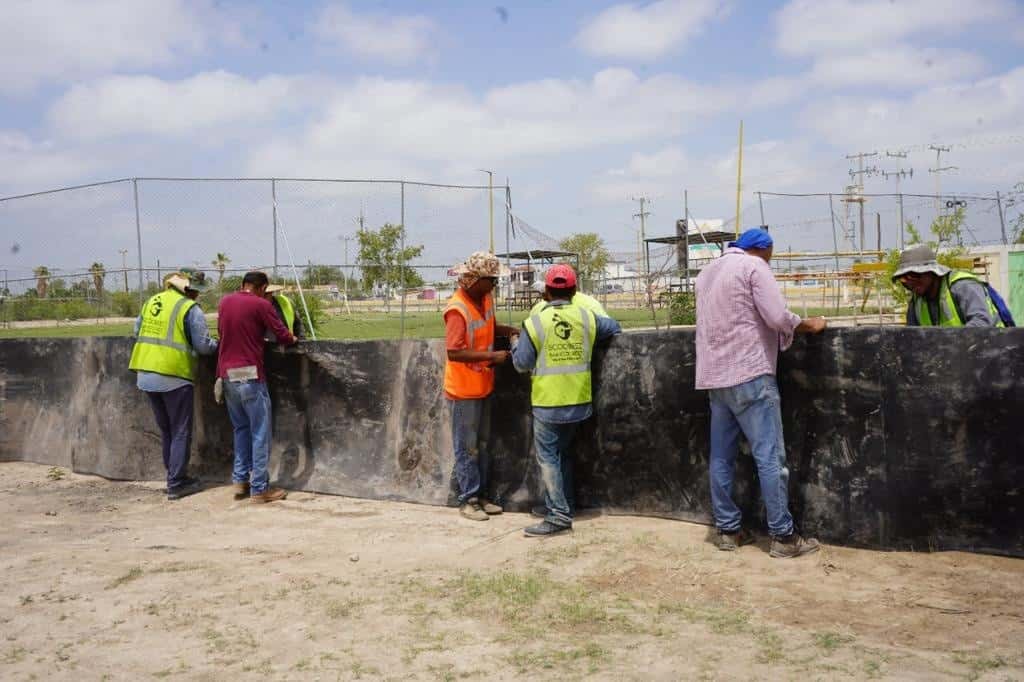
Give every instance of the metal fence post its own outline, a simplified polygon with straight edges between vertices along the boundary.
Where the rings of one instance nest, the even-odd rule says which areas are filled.
[[[138,188],[138,178],[132,178],[133,189],[136,233],[137,241],[138,272],[139,294],[139,298],[140,308],[144,302],[143,262],[141,230]]]
[[[400,182],[400,221],[401,225],[400,238],[399,266],[401,290],[400,317],[400,339],[404,339],[406,302],[404,254],[405,246],[405,181]]]
[[[274,262],[273,271],[275,282],[278,276],[278,248],[277,244],[278,224],[278,217],[276,191],[276,179],[271,179],[272,201],[273,235],[273,248]]]
[[[1003,211],[1000,192],[997,189],[996,194],[996,199],[998,212],[1000,223],[1002,241],[1004,245],[1008,245],[1008,239],[1006,229],[1004,213]]]

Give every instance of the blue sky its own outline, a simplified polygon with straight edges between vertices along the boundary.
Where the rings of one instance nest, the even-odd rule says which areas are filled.
[[[730,218],[734,210],[736,127],[745,120],[745,207],[756,205],[755,191],[843,192],[851,152],[909,148],[914,177],[903,190],[933,191],[931,142],[953,145],[944,163],[959,167],[943,177],[943,191],[1005,193],[1024,180],[1024,21],[1024,7],[1012,0],[796,0],[781,3],[726,0],[661,0],[657,2],[549,1],[486,3],[450,2],[235,2],[231,0],[7,0],[0,41],[0,195],[117,177],[163,175],[382,177],[472,183],[483,182],[482,167],[510,179],[517,209],[533,225],[557,237],[583,230],[598,231],[618,251],[635,244],[635,195],[650,197],[653,233],[668,233],[682,209],[682,188],[688,188],[696,216]],[[467,214],[452,209],[452,233],[443,235],[444,212],[424,239],[460,241]],[[775,203],[769,223],[820,215],[805,205]],[[872,176],[867,191],[892,191],[893,183]],[[481,246],[479,230],[464,242],[466,251]],[[438,258],[453,247],[446,243],[429,251]],[[831,240],[830,232],[793,236]]]

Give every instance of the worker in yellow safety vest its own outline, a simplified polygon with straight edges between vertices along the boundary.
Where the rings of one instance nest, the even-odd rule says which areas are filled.
[[[300,339],[305,338],[301,316],[296,313],[296,309],[290,298],[283,294],[285,286],[277,284],[269,284],[266,290],[265,298],[271,302],[280,319],[296,338]],[[266,340],[272,342],[276,342],[273,332],[267,329]]]
[[[180,271],[169,275],[164,279],[165,289],[147,300],[135,323],[136,340],[128,367],[137,373],[137,385],[148,397],[161,435],[163,460],[167,475],[167,498],[176,500],[202,490],[200,480],[188,476],[192,431],[195,377],[197,354],[211,355],[217,352],[217,342],[210,337],[205,317],[196,301],[201,291],[207,288],[205,274],[197,271],[187,273]]]
[[[496,324],[493,291],[500,275],[500,263],[494,254],[481,251],[472,254],[467,261],[456,268],[458,284],[444,311],[446,335],[446,359],[444,373],[444,390],[451,412],[451,426],[455,463],[455,478],[459,487],[458,501],[461,515],[469,520],[486,521],[492,515],[503,513],[502,507],[491,501],[487,495],[490,453],[487,441],[490,421],[490,398],[495,382],[495,366],[508,361],[510,353],[506,350],[493,350],[496,336],[508,337],[516,334],[517,328]]]
[[[591,360],[595,344],[621,332],[619,323],[606,316],[598,314],[576,302],[576,274],[569,265],[556,265],[548,270],[545,280],[547,302],[543,308],[523,322],[523,332],[515,345],[512,359],[517,372],[532,372],[531,397],[535,451],[545,490],[544,520],[525,529],[526,536],[539,537],[553,535],[571,530],[575,510],[572,479],[571,445],[579,424],[592,415],[592,393]]]
[[[899,265],[892,277],[892,281],[899,281],[912,295],[907,311],[906,324],[910,326],[978,327],[1001,327],[1005,326],[984,282],[972,273],[953,270],[937,262],[935,252],[927,245],[919,244],[906,249],[901,253]]]
[[[577,290],[572,300],[572,303],[589,310],[602,317],[610,317],[598,299],[592,296],[583,293]],[[531,309],[529,315],[531,316],[540,312],[547,304],[551,300],[546,290],[544,279],[540,279],[531,286],[535,291],[541,294],[541,299],[537,301]]]

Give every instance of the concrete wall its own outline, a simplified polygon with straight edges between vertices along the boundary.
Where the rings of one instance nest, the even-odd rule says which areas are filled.
[[[801,339],[781,359],[780,376],[794,512],[802,529],[834,543],[886,548],[960,548],[1024,556],[1024,432],[1017,421],[1024,413],[1024,330],[858,329],[830,330],[818,337]],[[452,503],[452,461],[448,406],[441,393],[443,349],[439,341],[318,342],[294,351],[267,353],[276,418],[271,473],[286,487],[352,496],[440,504]],[[708,522],[707,464],[709,412],[705,393],[693,391],[694,337],[691,330],[621,335],[595,356],[596,416],[582,428],[577,445],[577,494],[580,505]],[[147,404],[127,368],[130,339],[0,340],[0,459],[49,463],[117,479],[162,479],[158,434]],[[524,510],[541,498],[530,442],[529,381],[506,366],[499,371],[489,445],[494,457],[490,495],[513,509]],[[212,359],[203,363],[197,395],[193,472],[214,482],[229,480],[232,430],[224,408],[212,402]],[[738,489],[752,525],[764,527],[750,460],[741,456]]]

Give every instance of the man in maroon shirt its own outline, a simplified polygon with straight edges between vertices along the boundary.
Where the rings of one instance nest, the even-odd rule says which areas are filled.
[[[271,400],[267,389],[264,362],[265,332],[271,330],[280,344],[293,345],[297,340],[282,323],[273,306],[263,297],[269,281],[264,272],[247,272],[243,279],[241,291],[225,296],[218,305],[218,325],[220,338],[217,375],[223,382],[225,400],[234,429],[234,460],[232,477],[235,499],[243,499],[248,495],[253,503],[264,503],[282,499],[287,495],[283,489],[268,487],[268,467],[271,433]]]

